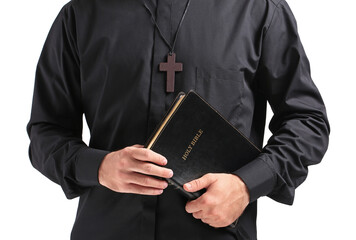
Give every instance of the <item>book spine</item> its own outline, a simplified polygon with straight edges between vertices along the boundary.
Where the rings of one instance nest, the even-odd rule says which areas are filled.
[[[173,186],[186,196],[189,200],[193,200],[197,198],[202,195],[203,192],[205,192],[205,191],[193,192],[193,193],[185,191],[183,187],[179,184],[173,180],[171,179],[166,179],[169,184]],[[230,225],[225,227],[227,230],[235,228],[238,221],[238,218],[234,223],[230,224]]]
[[[190,200],[193,200],[199,197],[201,195],[197,196],[196,196],[197,194],[185,191],[183,187],[178,183],[171,179],[166,179],[169,184],[173,186],[177,189],[183,194]]]

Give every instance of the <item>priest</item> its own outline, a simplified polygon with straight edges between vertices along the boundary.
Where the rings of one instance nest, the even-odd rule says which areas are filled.
[[[323,100],[310,75],[309,63],[300,40],[295,19],[287,3],[283,0],[119,0],[71,0],[61,9],[50,30],[37,65],[31,117],[27,129],[31,141],[29,155],[33,166],[51,180],[60,185],[68,199],[79,197],[78,211],[71,235],[72,240],[106,240],[121,239],[140,240],[210,240],[256,239],[257,200],[265,196],[284,204],[292,204],[296,188],[306,179],[309,166],[320,162],[327,148],[330,129]],[[170,178],[175,173],[166,167],[167,158],[142,147],[178,93],[195,90],[256,145],[263,149],[260,155],[241,168],[229,173],[210,173],[184,185],[184,189],[191,192],[206,189],[205,194],[189,203],[185,197],[159,177]],[[266,145],[262,147],[267,103],[271,106],[274,114],[269,126],[273,134]],[[90,141],[87,146],[82,140],[83,113],[90,131]]]

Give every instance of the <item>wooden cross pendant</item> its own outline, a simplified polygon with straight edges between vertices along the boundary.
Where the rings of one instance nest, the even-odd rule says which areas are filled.
[[[183,64],[181,63],[175,63],[176,57],[175,53],[171,53],[173,54],[168,54],[167,62],[163,62],[159,64],[159,70],[162,71],[166,71],[167,73],[166,92],[174,92],[175,76],[175,72],[184,70],[183,69]]]

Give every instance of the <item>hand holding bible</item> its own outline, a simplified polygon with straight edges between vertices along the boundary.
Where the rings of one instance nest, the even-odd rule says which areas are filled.
[[[198,179],[196,179],[183,185],[184,189],[189,192],[194,192],[206,188],[206,192],[197,199],[191,201],[186,204],[186,210],[188,213],[192,213],[194,218],[199,219],[205,223],[213,227],[226,227],[235,221],[243,212],[249,203],[249,193],[247,187],[241,179],[235,175],[229,174],[217,174],[209,173]]]
[[[161,155],[145,148],[141,145],[135,145],[133,146],[127,147],[118,151],[112,152],[106,155],[101,164],[98,175],[99,181],[100,184],[114,191],[124,193],[131,193],[147,195],[160,195],[168,185],[166,181],[155,178],[154,176],[165,178],[171,178],[173,174],[172,170],[160,166],[167,165],[167,160]]]

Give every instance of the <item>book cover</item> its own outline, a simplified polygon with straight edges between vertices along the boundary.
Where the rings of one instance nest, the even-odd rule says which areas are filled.
[[[191,91],[186,94],[180,92],[161,122],[147,142],[145,147],[159,153],[167,158],[168,162],[166,167],[173,170],[174,176],[170,179],[166,179],[169,183],[173,185],[190,200],[198,197],[205,191],[193,192],[195,193],[186,192],[183,188],[183,184],[200,177],[207,173],[228,173],[236,170],[255,158],[261,151],[237,129],[226,120],[208,103],[203,98],[193,91]]]

